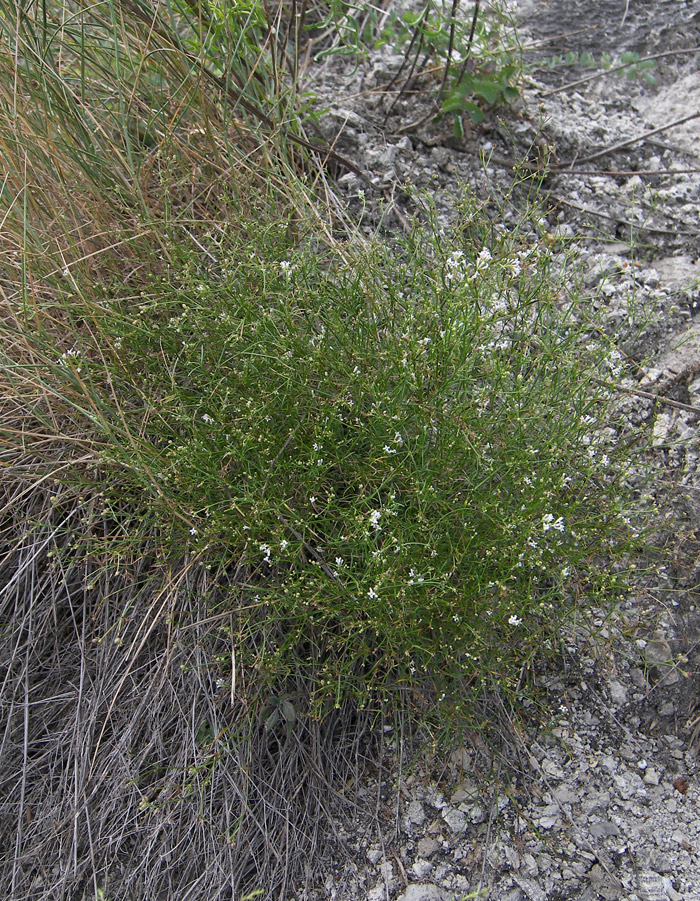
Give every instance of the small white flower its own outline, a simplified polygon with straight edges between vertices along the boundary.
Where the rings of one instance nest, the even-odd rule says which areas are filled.
[[[336,556],[335,559],[336,566],[341,567],[344,563],[344,559],[340,556]]]
[[[383,450],[388,454],[392,455],[397,453],[396,449],[392,448],[388,445],[384,445]]]
[[[309,497],[309,501],[311,504],[315,504],[316,500],[316,498],[315,496],[311,496]]]
[[[262,543],[258,546],[265,556],[265,560],[269,565],[271,558],[271,549],[269,545],[265,543]]]
[[[522,623],[522,619],[518,617],[515,615],[511,615],[508,621],[509,625],[516,627],[520,625]]]
[[[213,424],[215,420],[208,414],[203,414],[201,418],[203,422],[207,423],[208,424]]]
[[[81,355],[79,349],[75,348],[70,348],[63,353],[57,362],[60,364],[65,363],[71,358],[77,358]]]
[[[374,588],[370,588],[367,594],[370,599],[376,599],[378,596]]]
[[[373,510],[369,516],[370,524],[376,531],[380,529],[379,523],[382,515],[380,510]]]
[[[198,531],[196,527],[192,527],[189,531],[190,531],[190,534],[194,536],[198,534]]]
[[[456,614],[454,615],[453,616],[453,620],[455,623],[459,623],[461,620],[460,616]]]
[[[548,513],[543,516],[542,524],[544,533],[548,531],[552,528],[557,530],[563,533],[565,530],[565,526],[563,516],[556,518],[552,513]]]
[[[283,551],[284,550],[288,547],[289,543],[286,539],[282,539],[280,543],[280,547]]]

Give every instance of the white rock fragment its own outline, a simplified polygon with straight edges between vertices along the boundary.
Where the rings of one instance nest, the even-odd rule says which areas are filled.
[[[370,863],[374,865],[378,864],[382,859],[384,855],[382,849],[379,847],[372,847],[365,853]]]
[[[453,833],[457,834],[461,833],[465,830],[467,822],[467,816],[465,812],[461,810],[453,808],[446,808],[442,814],[444,820]]]
[[[618,680],[610,680],[608,686],[612,702],[617,706],[623,706],[627,701],[627,688],[622,685]]]
[[[537,883],[518,874],[513,873],[512,877],[525,894],[530,901],[547,901],[547,895]]]
[[[409,803],[407,813],[407,818],[410,823],[416,826],[422,826],[425,822],[426,818],[426,814],[422,803],[418,800],[414,800]]]
[[[447,891],[436,885],[428,883],[417,883],[408,886],[405,892],[398,897],[395,901],[449,901],[450,895]]]
[[[414,876],[419,879],[423,879],[430,875],[434,869],[434,865],[430,861],[420,858],[415,860],[411,868],[411,871]]]
[[[637,880],[638,892],[642,901],[669,901],[668,897],[662,877],[657,873],[649,869],[642,869],[637,872]]]

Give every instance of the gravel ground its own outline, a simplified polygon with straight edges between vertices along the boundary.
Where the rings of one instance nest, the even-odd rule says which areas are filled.
[[[512,744],[508,778],[493,778],[498,763],[476,737],[436,771],[436,757],[426,751],[385,789],[385,806],[376,829],[338,830],[354,860],[330,866],[322,897],[346,901],[447,901],[477,896],[502,901],[561,899],[700,900],[700,813],[697,751],[700,744],[700,616],[698,612],[700,492],[698,421],[700,413],[700,154],[700,81],[697,48],[700,44],[700,3],[681,0],[523,0],[518,7],[529,72],[521,103],[459,141],[447,124],[430,121],[407,131],[405,125],[423,118],[428,107],[414,97],[397,101],[383,92],[403,58],[377,53],[353,74],[350,64],[336,59],[321,72],[313,86],[330,110],[320,128],[339,150],[370,175],[371,189],[352,173],[339,178],[349,204],[364,211],[366,229],[400,227],[411,209],[402,186],[428,187],[447,223],[458,183],[465,181],[483,198],[508,191],[515,158],[550,165],[543,190],[548,199],[546,224],[552,235],[572,239],[579,248],[586,290],[595,295],[622,350],[639,365],[625,405],[629,417],[648,425],[659,470],[657,497],[673,524],[661,559],[612,619],[601,617],[596,642],[572,631],[565,671],[542,675],[551,703],[552,720]],[[570,86],[595,70],[543,64],[570,51],[617,58],[624,51],[656,55],[655,83],[610,73]],[[631,314],[642,327],[626,328]]]

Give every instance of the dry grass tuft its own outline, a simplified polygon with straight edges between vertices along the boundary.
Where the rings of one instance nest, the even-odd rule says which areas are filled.
[[[243,891],[265,886],[265,897],[289,897],[301,882],[318,878],[335,824],[360,812],[342,787],[360,781],[365,751],[369,748],[369,717],[346,708],[333,712],[322,724],[301,715],[291,736],[283,730],[264,730],[248,693],[217,686],[211,657],[235,654],[235,645],[209,616],[212,589],[206,571],[190,560],[168,570],[146,554],[137,561],[125,561],[120,574],[99,572],[95,561],[80,552],[84,531],[105,526],[89,512],[93,503],[47,483],[38,487],[27,472],[27,479],[5,480],[1,619],[5,633],[1,646],[3,735],[0,751],[0,782],[3,786],[2,830],[5,860],[0,867],[0,893],[3,897],[40,899],[119,898],[238,898]]]

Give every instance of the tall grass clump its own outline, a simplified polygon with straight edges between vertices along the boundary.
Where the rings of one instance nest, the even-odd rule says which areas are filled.
[[[251,723],[246,689],[235,694],[223,719],[209,657],[236,651],[207,627],[208,573],[185,557],[162,557],[160,537],[145,530],[131,535],[122,555],[103,564],[99,536],[111,540],[120,524],[101,515],[102,453],[132,440],[126,431],[105,440],[106,419],[85,420],[82,366],[64,369],[77,348],[100,347],[99,334],[113,314],[104,287],[113,284],[121,299],[164,272],[189,243],[212,264],[202,238],[262,212],[292,221],[304,217],[324,239],[329,216],[311,200],[305,177],[324,180],[293,111],[291,88],[280,76],[270,35],[257,4],[227,7],[226,22],[209,21],[204,5],[125,2],[0,3],[0,254],[0,326],[3,358],[0,373],[2,548],[0,563],[0,696],[3,724],[0,753],[0,896],[10,898],[221,897],[243,886],[283,894],[314,857],[330,784],[343,784],[359,758],[364,723],[339,716],[321,726],[301,722],[280,760]],[[59,360],[63,374],[74,371],[72,387],[50,375]],[[223,737],[228,766],[213,771]],[[277,803],[282,790],[291,794],[284,807]],[[337,753],[338,735],[349,752]]]

